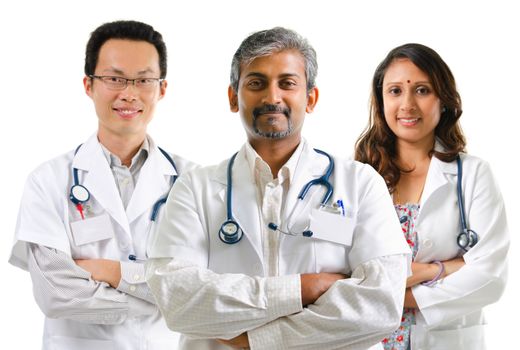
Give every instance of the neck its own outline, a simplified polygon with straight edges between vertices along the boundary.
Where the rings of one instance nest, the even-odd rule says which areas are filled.
[[[277,178],[278,173],[282,166],[289,160],[301,141],[300,137],[292,139],[274,140],[249,140],[251,145],[262,159],[268,164],[272,172],[273,178]]]
[[[109,134],[103,130],[99,128],[98,135],[98,139],[100,143],[121,160],[122,164],[128,167],[131,165],[132,159],[140,148],[146,136],[144,135],[119,135]]]
[[[413,169],[422,164],[426,162],[429,164],[430,158],[430,152],[432,151],[434,144],[434,139],[430,140],[427,140],[415,143],[411,143],[400,140],[397,141],[397,149],[398,161],[400,165],[403,169]]]

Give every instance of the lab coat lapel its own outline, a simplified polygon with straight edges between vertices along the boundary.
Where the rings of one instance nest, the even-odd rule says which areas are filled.
[[[80,183],[88,189],[91,195],[120,226],[130,235],[130,229],[126,215],[114,178],[107,161],[103,154],[102,149],[97,139],[97,135],[93,135],[86,143],[82,145],[74,158],[73,167],[86,172],[82,181],[80,173]]]
[[[170,177],[177,174],[170,163],[153,143],[150,139],[150,152],[146,161],[142,166],[134,192],[127,206],[126,214],[128,218],[128,223],[132,222],[146,211],[150,211],[156,201],[166,195],[170,187]]]
[[[307,142],[302,140],[304,142],[303,149],[295,169],[295,173],[293,174],[286,200],[286,204],[284,212],[284,231],[288,230],[287,225],[288,217],[290,217],[293,210],[297,205],[299,195],[304,186],[310,181],[323,175],[328,163],[327,158],[319,154],[312,149]],[[306,203],[314,203],[319,204],[321,197],[318,199],[313,198],[317,195],[323,194],[321,186],[313,186],[305,198]],[[297,218],[298,213],[295,213]]]
[[[428,199],[438,190],[444,186],[449,184],[447,177],[448,174],[457,174],[457,168],[455,162],[446,163],[433,156],[431,160],[426,179],[425,185],[421,199],[421,207],[424,208],[425,203],[427,203]]]

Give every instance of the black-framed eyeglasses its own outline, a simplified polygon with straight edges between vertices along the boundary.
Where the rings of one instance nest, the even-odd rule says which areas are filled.
[[[140,78],[130,79],[122,77],[116,76],[106,76],[88,75],[92,79],[99,79],[108,89],[115,90],[124,90],[130,82],[132,84],[137,88],[143,90],[151,90],[161,83],[165,79],[157,78]]]

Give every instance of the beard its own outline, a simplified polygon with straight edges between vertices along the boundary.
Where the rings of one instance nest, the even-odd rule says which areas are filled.
[[[274,139],[280,139],[285,137],[291,134],[293,130],[293,126],[291,116],[291,111],[288,107],[284,107],[276,105],[267,104],[260,107],[255,108],[252,113],[253,115],[253,130],[256,135],[267,138]],[[280,113],[284,115],[287,119],[287,127],[285,130],[277,131],[265,131],[261,130],[258,126],[258,118],[262,115],[271,112]]]

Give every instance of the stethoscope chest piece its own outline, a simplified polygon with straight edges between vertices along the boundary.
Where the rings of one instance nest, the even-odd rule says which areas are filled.
[[[477,233],[470,229],[466,229],[458,235],[457,239],[457,243],[459,247],[465,251],[468,251],[468,249],[474,246],[475,246],[478,241],[478,237]]]
[[[234,244],[238,242],[242,239],[243,233],[240,227],[236,221],[232,220],[226,220],[221,226],[219,233],[219,237],[221,241],[227,244]]]
[[[84,203],[88,201],[90,197],[90,194],[86,187],[83,186],[79,184],[76,184],[71,187],[69,197],[71,201],[75,204],[80,204]]]

